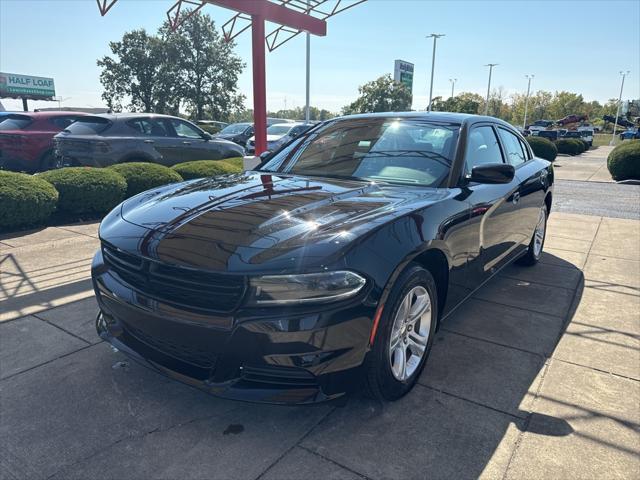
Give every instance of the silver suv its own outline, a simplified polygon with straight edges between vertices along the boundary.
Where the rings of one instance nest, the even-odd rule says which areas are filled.
[[[65,129],[54,138],[57,165],[78,165],[103,167],[119,163],[139,161],[157,163],[169,166],[178,163],[195,160],[215,160],[243,156],[244,148],[234,143],[220,139],[215,139],[192,123],[180,118],[170,116],[138,113],[85,116]]]

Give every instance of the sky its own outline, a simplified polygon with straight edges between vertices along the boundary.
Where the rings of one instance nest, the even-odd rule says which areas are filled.
[[[487,63],[498,63],[493,72],[492,87],[502,87],[507,94],[527,92],[526,74],[533,74],[532,90],[570,91],[582,94],[586,100],[606,101],[619,95],[621,70],[630,72],[625,84],[623,99],[640,99],[640,1],[579,0],[565,1],[506,0],[496,1],[370,0],[328,20],[327,37],[311,37],[311,105],[337,112],[356,98],[359,86],[393,70],[394,59],[415,63],[413,109],[425,109],[428,99],[433,40],[424,38],[432,32],[447,35],[438,40],[433,95],[448,97],[451,92],[450,78],[457,78],[455,92],[468,91],[486,95],[488,72]],[[125,32],[139,27],[154,33],[164,20],[166,11],[176,0],[119,0],[105,17],[100,17],[95,0],[0,0],[0,71],[49,77],[53,77],[63,106],[100,107],[104,105],[96,60],[110,53],[108,43],[120,39]],[[303,106],[305,86],[305,38],[300,35],[267,56],[267,106],[270,111]],[[247,97],[247,108],[252,105],[251,36],[248,30],[237,38],[236,53],[247,63],[239,81],[239,88]],[[208,4],[203,10],[215,20],[218,29],[234,12]],[[20,100],[1,100],[7,110],[21,110]],[[30,102],[30,108],[57,106],[49,102]],[[275,27],[268,24],[267,33]]]

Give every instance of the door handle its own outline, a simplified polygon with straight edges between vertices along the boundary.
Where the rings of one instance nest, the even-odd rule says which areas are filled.
[[[182,144],[185,145],[191,145],[191,142],[187,141],[183,141]]]
[[[148,140],[144,140],[144,143],[148,144],[152,144],[155,143],[154,140],[146,139]]]
[[[519,202],[520,198],[520,193],[519,191],[515,191],[512,197],[512,202],[513,204],[517,204]]]

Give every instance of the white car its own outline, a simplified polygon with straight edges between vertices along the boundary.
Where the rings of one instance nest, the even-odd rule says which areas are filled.
[[[303,133],[314,125],[313,124],[301,123],[282,123],[278,124],[274,124],[267,128],[267,151],[274,151],[292,139]],[[251,155],[255,153],[255,136],[253,136],[247,141],[246,148],[247,154]]]

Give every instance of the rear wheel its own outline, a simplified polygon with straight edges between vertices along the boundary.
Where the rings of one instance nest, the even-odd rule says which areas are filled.
[[[517,263],[521,265],[532,266],[538,262],[542,254],[546,235],[547,216],[547,208],[545,203],[540,210],[537,224],[532,238],[530,242],[529,246],[525,255],[518,259]]]
[[[436,284],[430,272],[418,265],[411,265],[397,280],[382,314],[373,347],[368,356],[366,366],[367,374],[366,381],[367,393],[374,398],[382,400],[395,400],[403,396],[411,390],[422,372],[431,349],[438,317]]]

